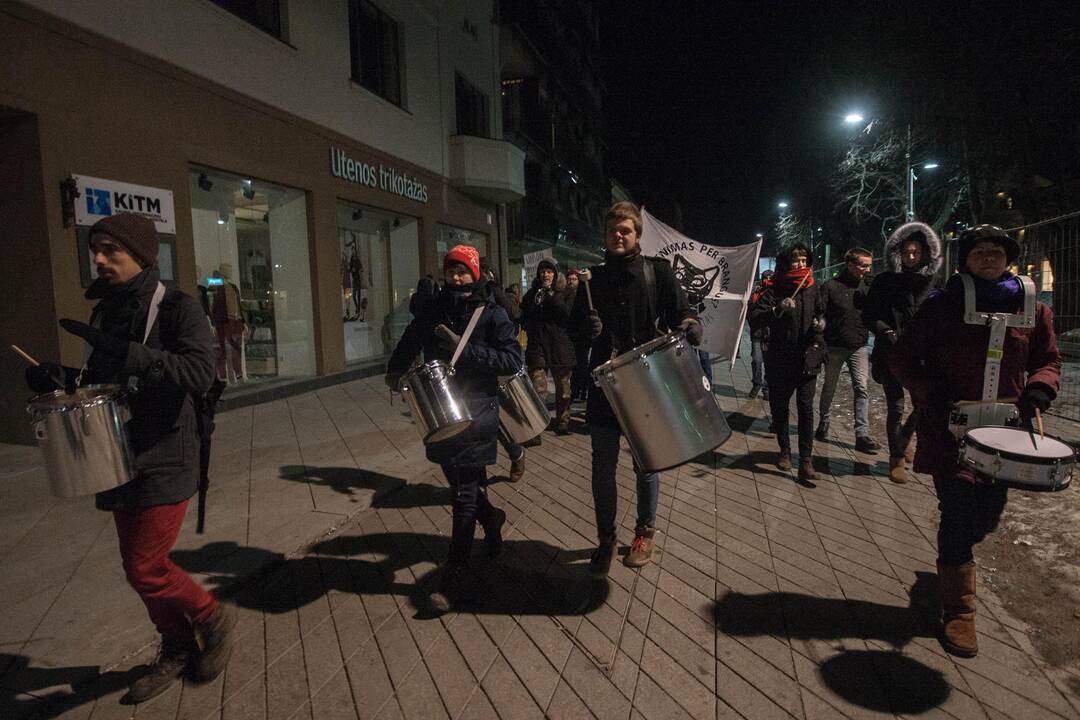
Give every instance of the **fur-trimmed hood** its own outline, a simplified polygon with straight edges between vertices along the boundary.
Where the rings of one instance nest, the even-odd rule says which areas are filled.
[[[552,284],[552,289],[556,292],[562,292],[566,290],[568,285],[565,275],[556,269],[555,271],[555,277]],[[551,269],[550,266],[546,268],[538,268],[531,282],[530,289],[538,288],[542,286],[542,281],[540,277],[540,269]]]
[[[911,239],[919,240],[923,246],[923,255],[917,270],[920,274],[933,275],[939,271],[944,262],[942,241],[930,226],[924,223],[915,221],[906,223],[897,228],[888,238],[885,245],[885,259],[889,270],[896,272],[904,271],[899,253],[904,242]]]

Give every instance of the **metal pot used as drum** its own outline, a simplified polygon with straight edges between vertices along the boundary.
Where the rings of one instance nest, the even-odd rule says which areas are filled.
[[[419,366],[402,377],[400,390],[420,431],[424,444],[441,442],[462,433],[471,426],[473,419],[454,378],[454,369],[442,361],[435,360]]]
[[[58,497],[84,496],[112,489],[130,481],[134,476],[134,457],[124,425],[130,418],[130,413],[124,402],[120,387],[115,385],[91,385],[77,389],[73,395],[60,390],[32,397],[26,410],[33,416],[35,432],[45,459],[51,492]]]
[[[1067,488],[1071,483],[1076,457],[1071,447],[1065,443],[1052,437],[1039,438],[1035,433],[1018,428],[990,426],[975,428],[968,431],[960,442],[960,462],[990,482],[1020,489],[1038,491],[1058,491]]]
[[[538,436],[548,427],[551,417],[544,401],[537,393],[526,373],[522,370],[514,375],[499,378],[498,397],[500,412],[500,430],[517,444],[524,443]]]
[[[600,365],[592,373],[598,386],[602,389],[627,439],[639,467],[647,473],[673,468],[718,447],[731,436],[731,430],[704,374],[696,350],[679,334],[669,333]]]

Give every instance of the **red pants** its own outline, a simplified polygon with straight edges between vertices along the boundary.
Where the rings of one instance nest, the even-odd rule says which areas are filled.
[[[209,619],[219,606],[218,600],[194,581],[188,574],[170,559],[169,554],[178,536],[188,504],[187,500],[179,503],[127,510],[113,511],[124,569],[129,583],[144,602],[151,620],[161,635],[174,638],[185,633],[191,624],[199,625]]]
[[[227,347],[231,349],[231,363],[235,378],[242,376],[241,341],[244,325],[241,320],[229,320],[215,324],[219,348],[217,359],[217,372],[219,378],[226,379]]]

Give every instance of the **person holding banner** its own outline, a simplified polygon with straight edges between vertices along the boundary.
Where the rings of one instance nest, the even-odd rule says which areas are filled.
[[[427,458],[440,466],[452,491],[452,530],[448,558],[440,578],[440,589],[430,597],[433,610],[446,612],[463,599],[468,588],[467,571],[478,521],[484,529],[487,553],[494,558],[502,548],[501,530],[507,514],[490,503],[485,490],[486,466],[496,462],[499,415],[497,392],[499,377],[517,373],[522,368],[522,355],[513,324],[490,292],[490,284],[482,280],[478,250],[462,244],[452,248],[444,258],[444,286],[441,294],[423,306],[422,314],[409,324],[388,362],[385,383],[393,390],[398,390],[403,376],[422,352],[426,361],[440,360],[449,364],[474,312],[480,307],[479,319],[456,363],[455,378],[473,417],[473,424],[465,431],[443,441],[426,445]]]
[[[768,328],[769,338],[765,353],[765,371],[770,393],[770,405],[779,451],[777,468],[788,471],[792,467],[788,418],[791,396],[796,395],[798,438],[800,461],[798,476],[799,483],[812,487],[816,477],[812,464],[814,433],[814,399],[817,376],[828,358],[824,336],[824,306],[812,275],[810,251],[804,243],[797,242],[779,253],[772,286],[763,291],[756,302],[747,312],[752,329]]]
[[[703,333],[702,325],[690,313],[686,296],[676,279],[671,264],[665,259],[643,256],[640,244],[642,217],[639,207],[629,202],[618,202],[610,207],[605,218],[605,263],[581,274],[585,292],[577,292],[571,318],[571,328],[577,334],[587,337],[591,343],[590,370],[661,335],[660,326],[683,332],[691,346],[700,345]],[[616,467],[620,450],[621,428],[603,392],[590,392],[587,402],[586,419],[590,429],[592,452],[592,488],[599,545],[591,556],[589,571],[595,577],[606,577],[617,548],[616,524],[617,506]],[[659,485],[659,474],[642,472],[634,463],[637,486],[637,518],[634,538],[625,562],[629,567],[640,567],[650,562],[653,553]]]

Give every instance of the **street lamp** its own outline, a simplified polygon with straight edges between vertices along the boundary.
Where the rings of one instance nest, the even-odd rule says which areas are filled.
[[[915,172],[915,167],[913,167],[909,159],[908,166],[908,207],[906,215],[906,219],[909,223],[915,219],[915,206],[914,183],[918,178]],[[927,160],[921,163],[914,163],[923,169],[930,170],[937,168],[939,166],[936,162]]]
[[[845,123],[852,124],[857,124],[863,122],[864,116],[856,112],[854,112],[846,115],[844,119]]]
[[[786,209],[789,207],[789,203],[785,201],[782,201],[778,202],[778,208],[782,210]]]

